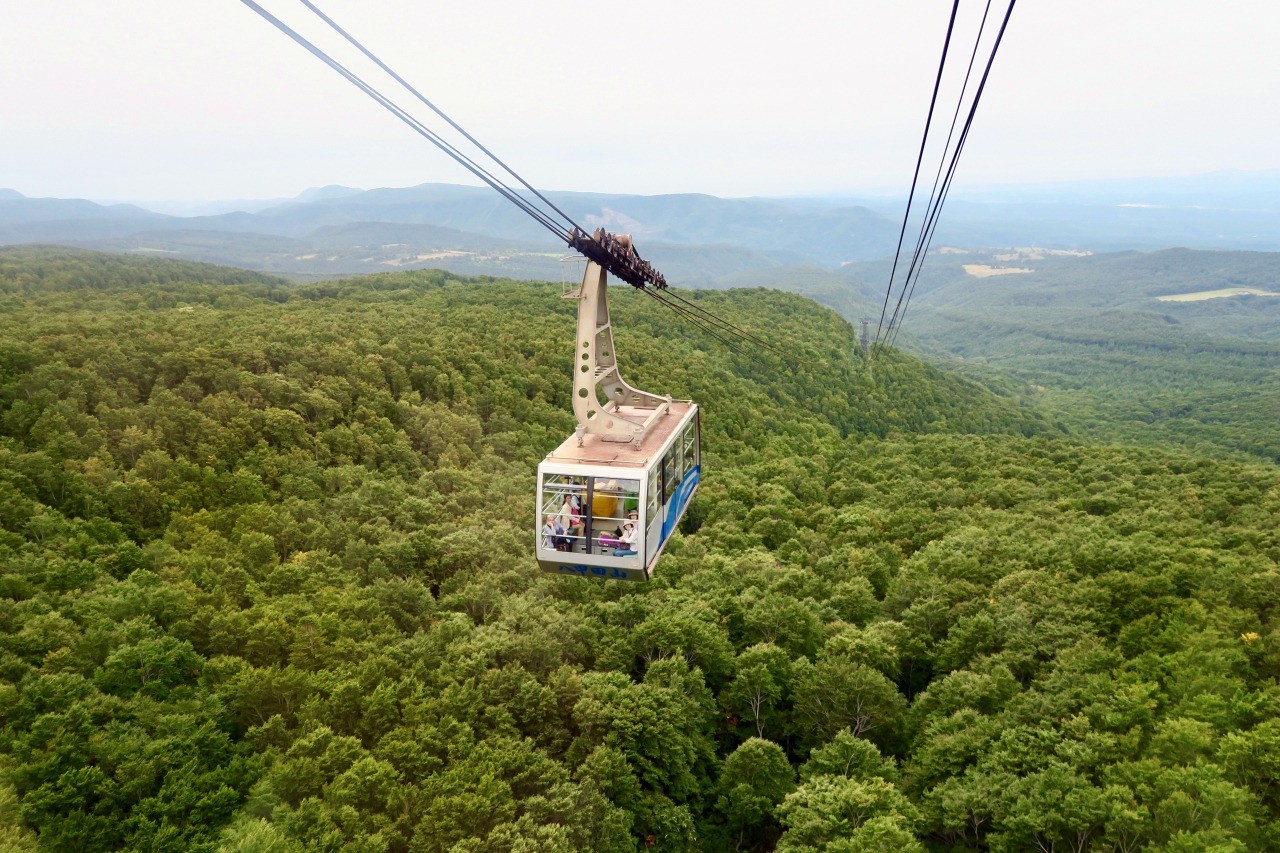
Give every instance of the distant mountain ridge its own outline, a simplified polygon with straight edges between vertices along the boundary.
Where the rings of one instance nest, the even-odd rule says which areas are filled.
[[[294,199],[250,212],[242,210],[210,215],[175,217],[134,206],[100,205],[88,201],[15,198],[0,203],[0,244],[57,243],[113,251],[159,253],[295,276],[336,276],[394,268],[439,267],[462,273],[556,279],[563,275],[559,259],[568,250],[530,218],[488,189],[428,183],[417,187],[362,190],[337,185],[310,190]],[[705,285],[719,275],[792,263],[835,267],[847,259],[880,257],[891,245],[895,226],[890,219],[856,205],[808,200],[724,199],[706,195],[627,196],[581,193],[547,193],[548,198],[583,227],[634,232],[645,256],[661,264],[671,279]]]
[[[104,205],[85,200],[28,198],[16,190],[0,190],[0,244],[49,243],[125,252],[162,252],[189,259],[236,265],[296,277],[331,277],[395,268],[438,267],[460,273],[557,279],[563,274],[558,259],[567,250],[543,227],[488,188],[425,183],[414,187],[363,190],[339,185],[312,188],[289,200],[156,204],[160,209],[206,210],[200,215],[179,216],[130,204]],[[934,244],[984,248],[1029,245],[1109,251],[1170,248],[1280,250],[1279,171],[1022,187],[995,187],[956,191],[944,213]],[[634,235],[643,254],[659,265],[670,280],[693,286],[712,286],[759,272],[766,282],[785,266],[837,270],[844,265],[890,257],[897,243],[903,200],[884,198],[725,198],[693,193],[650,196],[548,191],[546,197],[584,228],[603,227]]]

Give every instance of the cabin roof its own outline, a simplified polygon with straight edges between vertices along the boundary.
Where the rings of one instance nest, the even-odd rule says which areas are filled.
[[[612,465],[643,468],[662,451],[696,407],[691,401],[672,401],[668,414],[660,419],[649,431],[640,445],[630,442],[605,441],[601,436],[590,434],[584,435],[582,446],[578,445],[578,437],[571,435],[545,459],[559,463],[580,463],[586,465]],[[622,406],[619,410],[621,414],[643,417],[651,410]]]

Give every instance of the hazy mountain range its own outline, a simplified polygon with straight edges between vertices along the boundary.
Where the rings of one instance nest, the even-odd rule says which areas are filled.
[[[325,277],[401,268],[440,267],[464,273],[557,279],[564,275],[564,249],[549,232],[488,188],[430,184],[415,187],[366,190],[335,186],[312,189],[292,199],[187,203],[105,204],[79,199],[28,198],[15,190],[0,190],[0,244],[50,243],[216,262],[298,277]],[[1211,174],[1175,179],[986,188],[956,193],[948,202],[934,244],[973,247],[1035,246],[1103,251],[1173,247],[1280,250],[1280,172]],[[641,249],[672,281],[690,285],[750,284],[754,273],[808,267],[834,271],[847,264],[890,256],[898,239],[903,198],[721,198],[696,194],[647,196],[554,192],[546,196],[581,225],[634,234]]]

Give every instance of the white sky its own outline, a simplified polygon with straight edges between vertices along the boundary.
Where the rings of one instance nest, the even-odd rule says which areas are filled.
[[[906,193],[951,4],[944,0],[851,0],[802,4],[743,0],[659,0],[630,4],[570,0],[436,2],[316,0],[319,5],[539,188],[632,193],[703,192],[730,196],[852,192],[881,189]],[[367,188],[428,182],[475,183],[464,171],[236,0],[0,0],[0,185],[29,195],[131,200],[268,198],[331,182]],[[1152,176],[1280,168],[1280,67],[1275,46],[1280,4],[1221,0],[1023,0],[1016,8],[960,168],[957,184]],[[323,33],[295,0],[260,0],[311,36]],[[980,3],[964,0],[968,24],[951,56],[966,59]]]

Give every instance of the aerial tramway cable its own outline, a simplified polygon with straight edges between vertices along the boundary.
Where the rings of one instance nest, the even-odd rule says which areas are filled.
[[[905,301],[900,297],[902,307],[896,325],[892,324],[889,333],[891,346],[896,339],[902,324],[902,319],[912,296],[935,232],[942,207],[949,193],[958,163],[970,131],[996,55],[1010,19],[1016,0],[1010,0],[980,81],[945,177],[941,192],[929,218],[927,232],[913,259],[914,276],[909,275],[904,288]]]
[[[310,0],[299,0],[310,10],[362,53],[453,128],[541,200],[546,205],[557,213],[570,225],[584,231],[575,221],[451,118],[322,11]]]
[[[254,11],[291,39],[307,50],[449,156],[494,190],[498,192],[562,240],[569,241],[569,232],[550,215],[519,195],[516,191],[474,161],[376,89],[253,0],[240,1]]]
[[[948,52],[959,7],[960,0],[954,0],[931,98],[906,208],[894,256],[889,285],[885,297],[877,329],[876,340],[879,341],[880,331],[883,326],[885,316],[907,226],[921,167],[926,149],[929,131],[943,77]]]
[[[736,336],[747,342],[753,343],[787,358],[796,358],[793,354],[787,352],[765,340],[721,318],[695,303],[667,290],[662,296],[679,302],[688,307],[681,312],[689,316],[700,316],[721,328],[728,333]],[[811,363],[804,359],[797,359],[802,363]]]
[[[944,155],[939,161],[925,210],[930,211],[934,210],[936,204],[939,210],[945,199],[946,190],[950,185],[945,186],[940,202],[939,187],[946,161],[945,153],[951,150],[951,143],[955,135],[956,126],[968,87],[991,7],[991,0],[987,0],[970,56],[965,75],[954,109],[946,140],[942,148]],[[912,282],[913,273],[921,261],[921,249],[929,232],[929,220],[926,216],[922,221],[912,258],[905,277],[906,282]],[[890,319],[887,334],[891,335],[904,308],[901,295]],[[908,210],[912,202],[908,199]],[[898,251],[902,251],[900,241]],[[895,253],[895,263],[899,258]],[[904,215],[904,227],[907,220]],[[891,283],[894,276],[891,271]]]
[[[569,216],[373,53],[310,0],[298,0],[303,5],[420,102],[430,109],[536,198],[528,198],[427,126],[408,111],[253,0],[241,2],[320,60],[449,156],[560,239],[603,265],[621,279],[644,291],[689,322],[711,335],[735,352],[743,352],[728,342],[728,336],[776,353],[790,360],[807,362],[678,295],[669,291],[662,276],[646,263],[635,264],[639,257],[632,257],[629,263],[612,252],[608,234],[603,245],[591,236]],[[656,288],[645,287],[646,281],[654,283]],[[754,354],[742,353],[758,361]],[[667,291],[662,297],[654,291]]]
[[[975,59],[985,28],[990,9],[990,0],[986,5],[948,136],[939,164],[940,175],[950,149],[951,155],[940,190],[937,175],[926,207],[919,236],[893,312],[886,329],[884,320],[895,283],[896,271],[901,254],[901,237],[896,251],[875,340],[891,345],[896,339],[934,235],[941,211],[947,197],[980,100],[1016,1],[1010,0],[999,31],[994,41],[980,82],[975,92],[962,130],[953,151],[950,144],[955,132],[955,122],[962,106]],[[904,235],[911,212],[920,165],[927,143],[934,106],[932,101],[927,122],[902,228]],[[950,25],[934,90],[935,101],[951,36]]]
[[[767,368],[771,366],[751,352],[740,349],[728,338],[717,332],[714,327],[700,319],[697,315],[682,308],[661,296],[658,291],[646,288],[642,292],[655,299],[664,306],[674,311],[684,319],[721,343],[732,352],[745,357]]]

